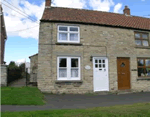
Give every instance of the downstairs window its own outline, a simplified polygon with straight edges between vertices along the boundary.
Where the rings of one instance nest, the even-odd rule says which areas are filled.
[[[145,58],[138,58],[137,62],[138,60],[138,77],[150,77],[150,57],[149,59]]]
[[[80,57],[58,57],[57,60],[58,65],[57,66],[57,79],[60,80],[80,80]]]

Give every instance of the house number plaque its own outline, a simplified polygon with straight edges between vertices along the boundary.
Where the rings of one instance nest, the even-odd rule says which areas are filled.
[[[86,65],[85,68],[86,70],[90,70],[92,68],[88,65]]]

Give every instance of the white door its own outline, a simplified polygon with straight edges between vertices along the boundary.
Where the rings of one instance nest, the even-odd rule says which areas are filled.
[[[94,85],[93,83],[94,87],[94,92],[97,91],[109,91],[109,86],[108,71],[108,59],[105,57],[93,57],[93,72],[94,76],[93,81]]]

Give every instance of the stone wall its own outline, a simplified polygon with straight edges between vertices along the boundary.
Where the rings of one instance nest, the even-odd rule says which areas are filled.
[[[37,82],[37,76],[38,62],[38,54],[31,56],[30,59],[30,83],[34,83]]]
[[[7,86],[7,69],[6,65],[1,65],[0,68],[1,71],[0,71],[1,85],[2,86]]]
[[[137,71],[132,71],[132,69],[137,69],[137,57],[150,57],[150,49],[146,48],[136,48],[135,44],[134,33],[135,30],[116,28],[88,25],[82,25],[84,24],[76,25],[80,27],[80,45],[57,45],[57,26],[61,23],[51,23],[41,22],[40,29],[39,40],[39,44],[38,67],[38,87],[41,91],[45,92],[62,93],[82,93],[93,92],[93,64],[90,60],[90,56],[104,57],[102,56],[108,57],[109,67],[109,90],[114,91],[118,90],[117,62],[117,57],[129,57],[130,59],[131,85],[131,89],[139,91],[143,90],[146,91],[150,91],[150,81],[146,80],[137,80],[138,76],[137,75]],[[81,82],[65,82],[57,83],[57,56],[62,56],[60,55],[67,56],[81,56]],[[84,67],[88,64],[91,68],[90,70],[86,70]],[[64,24],[67,25],[74,25],[72,24]]]

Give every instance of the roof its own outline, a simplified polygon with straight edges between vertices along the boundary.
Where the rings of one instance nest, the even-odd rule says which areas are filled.
[[[34,56],[37,56],[38,54],[38,53],[31,56],[28,57],[30,58]]]
[[[66,8],[58,7],[53,7],[49,8],[45,8],[41,21],[56,21],[67,22],[80,23],[95,24],[100,25],[113,26],[117,27],[132,28],[137,29],[150,30],[150,18],[147,18],[135,16],[127,16],[123,14],[112,13],[108,12],[96,11],[81,9]]]

